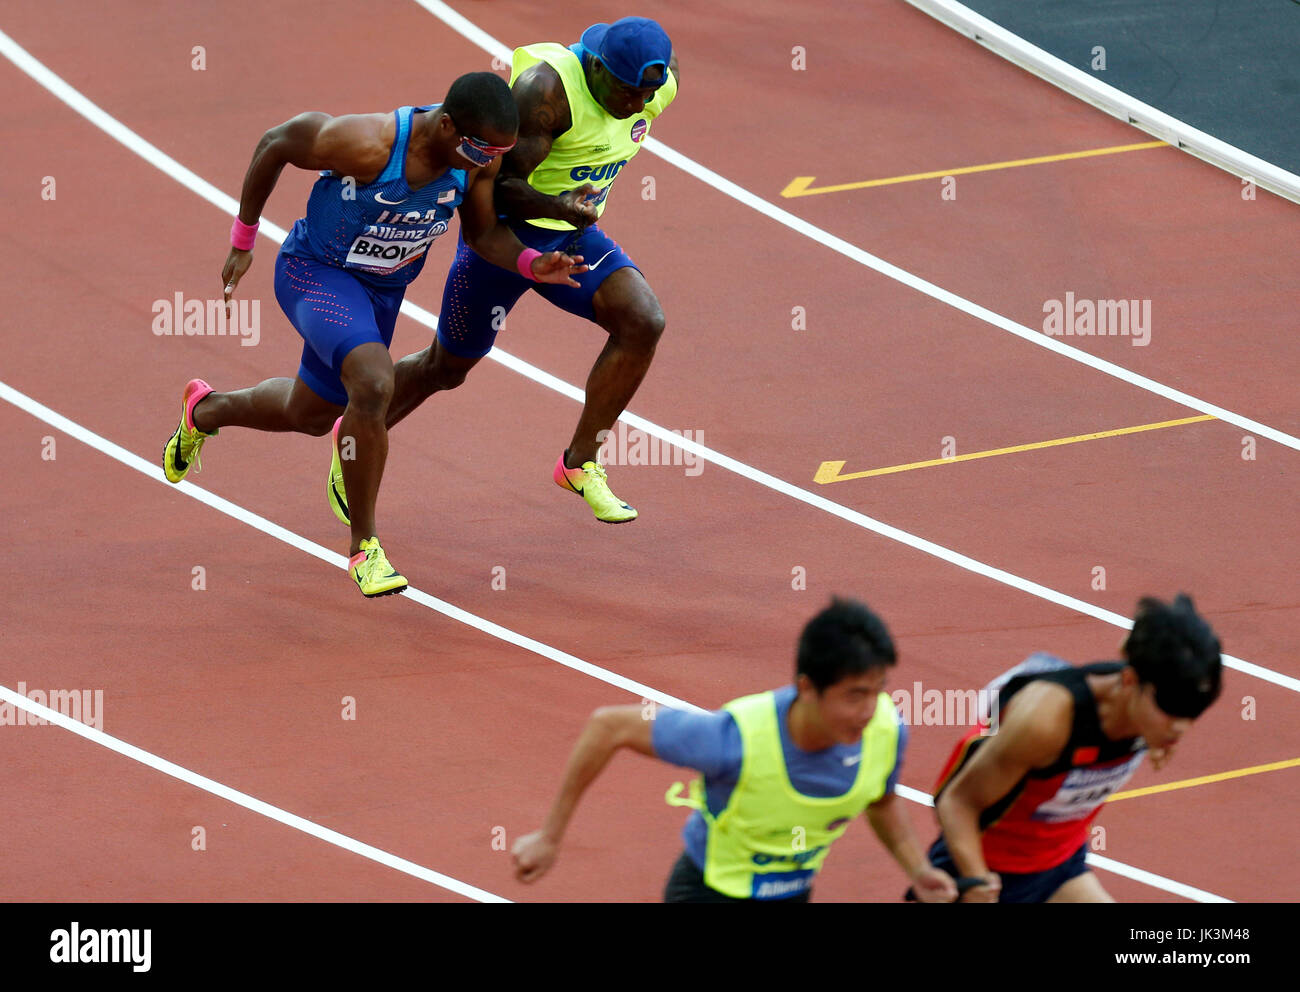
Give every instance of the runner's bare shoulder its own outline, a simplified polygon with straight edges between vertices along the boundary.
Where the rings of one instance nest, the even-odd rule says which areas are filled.
[[[1036,759],[1030,763],[1036,767],[1045,767],[1051,764],[1068,741],[1073,721],[1074,705],[1072,693],[1066,687],[1052,681],[1034,680],[1020,689],[1004,707],[996,737],[1002,737],[1004,746],[1014,744],[1015,750],[1027,757],[1031,755]]]
[[[571,128],[571,114],[564,85],[557,71],[549,64],[543,61],[530,66],[520,74],[512,88],[520,114],[520,136],[545,135],[554,138]]]
[[[316,150],[320,158],[336,173],[353,177],[362,184],[371,182],[381,174],[387,163],[396,134],[396,124],[392,113],[347,114],[329,118],[322,126],[316,140]]]

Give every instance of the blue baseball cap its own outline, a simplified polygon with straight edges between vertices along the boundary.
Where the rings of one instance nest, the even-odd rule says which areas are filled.
[[[642,88],[656,88],[667,81],[672,49],[671,41],[661,26],[653,20],[640,17],[625,17],[610,24],[594,24],[584,31],[580,40],[583,47],[602,62],[612,75],[627,85]],[[662,66],[661,79],[652,83],[642,83],[646,70],[656,65]]]

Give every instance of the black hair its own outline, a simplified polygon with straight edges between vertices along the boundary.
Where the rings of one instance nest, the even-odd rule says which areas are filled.
[[[1149,596],[1140,601],[1132,630],[1123,645],[1123,654],[1141,683],[1154,685],[1157,706],[1170,716],[1192,718],[1200,716],[1219,696],[1222,686],[1222,666],[1219,641],[1208,623],[1197,614],[1189,596],[1180,593],[1170,605]]]
[[[811,619],[805,627],[799,641],[796,662],[796,677],[806,675],[820,693],[847,677],[861,674],[877,667],[896,664],[896,652],[892,639],[882,620],[864,604],[855,600],[833,597],[831,604]]]
[[[482,129],[487,128],[516,134],[519,124],[518,111],[509,86],[501,77],[492,72],[483,71],[464,74],[453,82],[441,106],[453,119],[461,133],[470,136],[479,136]]]

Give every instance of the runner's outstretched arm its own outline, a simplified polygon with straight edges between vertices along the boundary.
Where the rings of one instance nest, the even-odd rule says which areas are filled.
[[[908,876],[918,900],[922,902],[953,902],[958,894],[952,878],[944,871],[931,867],[907,811],[894,792],[891,790],[866,809],[866,817],[876,835]]]
[[[306,112],[264,132],[255,150],[243,182],[238,217],[241,223],[251,226],[257,223],[285,165],[314,170],[331,169],[343,175],[362,177],[368,182],[383,169],[388,152],[383,143],[379,115],[347,115],[335,118],[320,112]],[[228,310],[233,291],[252,263],[252,251],[232,247],[221,271],[225,302]]]
[[[653,722],[638,704],[597,709],[588,721],[568,761],[559,793],[542,828],[517,840],[512,849],[516,877],[525,882],[535,881],[547,872],[556,859],[560,842],[580,798],[618,749],[627,748],[655,757],[652,741]]]
[[[504,269],[517,272],[516,262],[526,248],[506,223],[498,220],[493,203],[493,186],[501,164],[499,159],[473,174],[466,196],[460,206],[461,228],[465,242],[484,259]],[[588,271],[581,256],[571,256],[555,250],[531,259],[530,269],[536,281],[580,288],[580,284],[572,278],[572,274]]]
[[[961,899],[968,902],[997,901],[1001,886],[996,874],[990,872],[984,859],[979,819],[982,812],[1007,795],[1034,768],[1048,767],[1067,743],[1074,704],[1069,692],[1047,683],[1034,683],[1019,692],[1000,722],[998,732],[989,738],[945,788],[934,809],[954,863],[964,877],[989,877],[991,884],[966,891]]]

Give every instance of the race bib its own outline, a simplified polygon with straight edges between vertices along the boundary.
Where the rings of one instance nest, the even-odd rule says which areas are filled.
[[[447,222],[439,220],[423,230],[371,225],[365,232],[354,239],[345,260],[345,267],[376,273],[391,273],[423,257],[431,243],[447,230]]]
[[[800,870],[798,871],[757,874],[753,875],[752,898],[756,900],[769,900],[782,899],[801,894],[810,888],[815,872],[811,870]]]
[[[1123,762],[1107,768],[1077,768],[1069,771],[1056,792],[1050,799],[1039,805],[1032,815],[1033,820],[1044,822],[1061,822],[1085,818],[1111,794],[1124,785],[1135,772],[1145,753],[1141,751]]]

